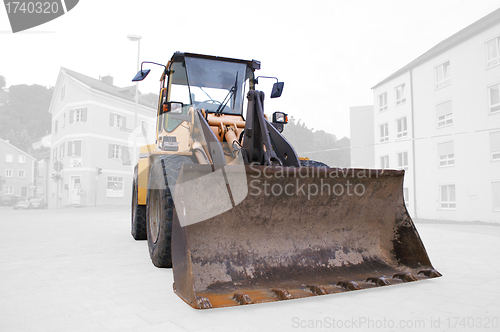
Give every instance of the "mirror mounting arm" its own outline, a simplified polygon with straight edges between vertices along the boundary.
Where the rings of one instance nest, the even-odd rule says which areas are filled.
[[[278,78],[274,77],[264,76],[258,76],[258,77],[254,79],[254,83],[257,84],[258,84],[258,79],[260,78],[264,78],[275,79],[276,81],[273,86],[270,98],[276,98],[281,96],[283,90],[284,84],[284,82],[279,82]]]
[[[143,67],[144,63],[148,63],[157,65],[161,66],[165,68],[165,71],[167,71],[166,66],[162,64],[148,61],[143,61],[141,64],[141,68],[140,70],[131,81],[136,82],[144,80],[149,73],[150,71],[150,69],[143,70]]]

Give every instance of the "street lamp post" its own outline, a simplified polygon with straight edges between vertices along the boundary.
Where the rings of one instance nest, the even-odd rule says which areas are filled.
[[[137,158],[137,133],[138,123],[137,125],[138,119],[138,86],[139,82],[136,82],[135,95],[135,102],[134,123],[134,142],[133,149],[134,163],[136,162]],[[137,68],[136,72],[138,72],[140,68],[140,41],[142,37],[141,36],[129,34],[127,37],[130,41],[136,41],[138,42],[137,63]]]

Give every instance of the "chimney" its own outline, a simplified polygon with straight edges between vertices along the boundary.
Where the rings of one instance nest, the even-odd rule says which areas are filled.
[[[113,86],[113,77],[109,75],[108,75],[101,77],[101,81],[106,84],[112,86]]]

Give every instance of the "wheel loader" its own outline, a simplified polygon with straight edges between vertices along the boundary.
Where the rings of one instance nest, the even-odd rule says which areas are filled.
[[[276,78],[256,77],[261,62],[187,53],[175,52],[167,65],[144,61],[133,81],[142,81],[151,70],[143,68],[146,63],[165,67],[161,76],[156,131],[156,143],[140,147],[140,159],[134,169],[132,208],[132,235],[137,240],[147,240],[150,256],[155,267],[173,268],[175,293],[192,307],[199,309],[260,303],[323,295],[411,282],[441,276],[432,266],[422,242],[406,209],[403,197],[404,170],[345,169],[332,167],[298,156],[294,149],[281,133],[287,121],[286,113],[276,112],[269,118],[264,112],[264,93],[255,89],[260,79],[276,79],[270,97],[275,98],[281,95],[284,85]]]

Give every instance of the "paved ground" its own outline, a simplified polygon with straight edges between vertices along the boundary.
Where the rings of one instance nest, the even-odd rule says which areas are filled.
[[[172,290],[173,277],[171,270],[154,268],[149,259],[146,242],[134,242],[129,233],[129,208],[110,207],[32,211],[14,211],[8,207],[0,209],[0,331],[232,331],[291,331],[295,330],[362,331],[500,331],[500,227],[479,225],[416,224],[434,266],[445,276],[434,280],[348,293],[266,304],[207,310],[194,310],[177,297]]]

